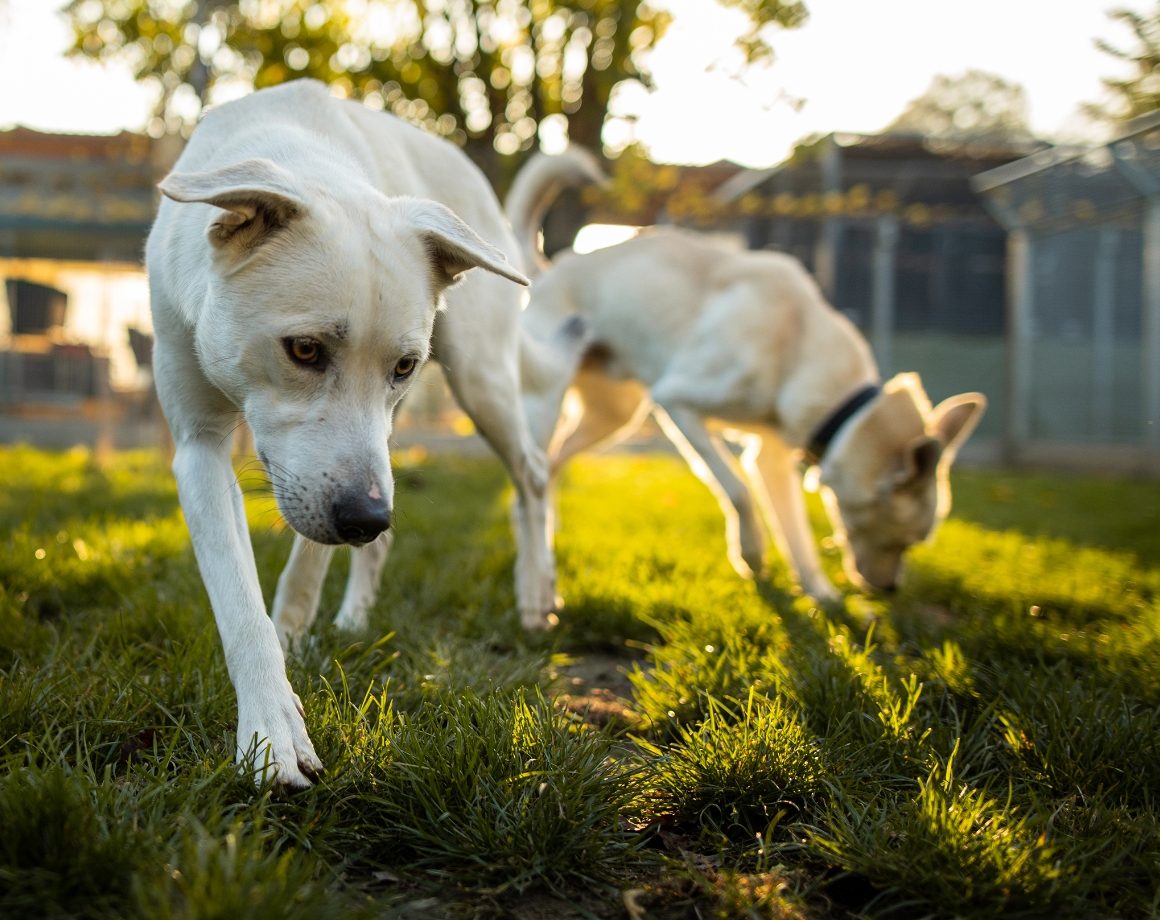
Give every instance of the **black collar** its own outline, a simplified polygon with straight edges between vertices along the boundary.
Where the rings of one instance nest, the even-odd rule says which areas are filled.
[[[809,440],[805,452],[805,458],[809,464],[814,465],[820,462],[833,439],[844,424],[860,409],[880,394],[880,387],[875,384],[869,384],[859,389],[838,406],[814,431]]]

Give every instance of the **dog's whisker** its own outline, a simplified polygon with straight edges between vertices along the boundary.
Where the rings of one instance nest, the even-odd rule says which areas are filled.
[[[278,478],[282,481],[288,483],[296,483],[301,481],[301,477],[285,466],[273,460],[266,461],[266,468],[272,478]]]
[[[237,421],[227,430],[219,442],[219,447],[225,444],[242,426],[245,422],[244,416],[239,414]]]

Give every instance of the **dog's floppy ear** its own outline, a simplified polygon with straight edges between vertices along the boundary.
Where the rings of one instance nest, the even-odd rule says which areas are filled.
[[[928,431],[941,442],[943,458],[947,463],[951,462],[959,449],[976,427],[987,405],[986,397],[980,393],[964,393],[944,399],[932,411],[927,423]]]
[[[268,159],[249,159],[210,172],[190,173],[172,173],[159,184],[161,192],[173,200],[186,203],[199,202],[221,208],[223,212],[210,226],[208,236],[215,245],[241,245],[249,249],[261,243],[274,231],[285,226],[306,207],[290,173]]]
[[[431,200],[410,199],[399,203],[405,208],[406,219],[418,234],[430,262],[433,281],[437,290],[441,292],[457,281],[462,273],[473,268],[482,268],[522,285],[529,285],[529,280],[509,263],[503,253],[483,240],[447,207]]]

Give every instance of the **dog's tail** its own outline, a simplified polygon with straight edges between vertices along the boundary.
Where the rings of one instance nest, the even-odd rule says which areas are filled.
[[[554,329],[534,333],[521,323],[520,339],[521,399],[532,436],[541,449],[548,450],[552,436],[557,426],[564,397],[592,342],[591,326],[580,315],[569,315]]]
[[[564,189],[591,184],[605,184],[608,180],[595,156],[583,147],[572,146],[559,155],[535,154],[518,173],[506,198],[505,211],[519,244],[526,272],[531,278],[545,269],[549,263],[542,249],[540,239],[544,216],[551,205]]]

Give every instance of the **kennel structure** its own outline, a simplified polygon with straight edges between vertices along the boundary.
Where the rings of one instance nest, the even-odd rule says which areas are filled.
[[[982,173],[972,179],[972,186],[1007,232],[1007,342],[1005,375],[1009,392],[1005,405],[1003,440],[1005,460],[1027,464],[1098,466],[1129,472],[1160,474],[1160,115],[1158,111],[1129,122],[1123,133],[1106,144],[1084,149],[1050,149]]]

